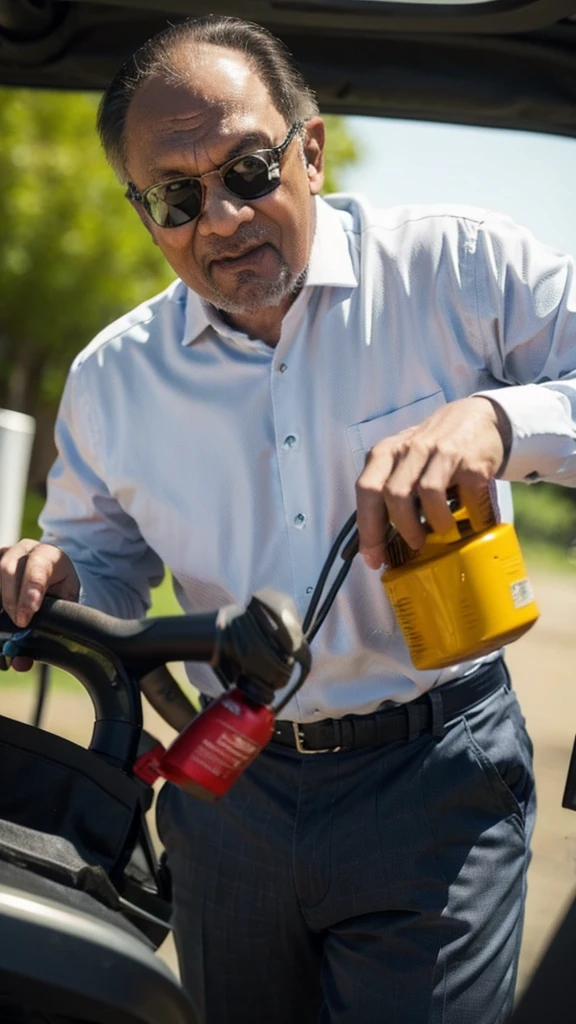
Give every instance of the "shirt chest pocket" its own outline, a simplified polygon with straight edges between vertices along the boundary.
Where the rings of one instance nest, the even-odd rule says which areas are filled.
[[[361,473],[364,467],[366,456],[372,447],[384,438],[391,437],[409,427],[419,424],[439,408],[446,404],[444,393],[440,390],[428,396],[379,416],[350,425],[347,429],[348,438],[357,474]]]

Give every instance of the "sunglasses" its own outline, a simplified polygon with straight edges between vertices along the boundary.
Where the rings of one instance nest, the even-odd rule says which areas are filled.
[[[303,121],[293,125],[283,142],[278,146],[233,158],[215,169],[198,176],[177,178],[151,186],[141,194],[130,181],[125,196],[141,203],[156,224],[163,228],[175,228],[192,221],[199,216],[203,203],[202,179],[213,174],[218,174],[227,190],[235,197],[250,201],[260,198],[270,193],[280,185],[280,160],[283,153],[303,126]]]

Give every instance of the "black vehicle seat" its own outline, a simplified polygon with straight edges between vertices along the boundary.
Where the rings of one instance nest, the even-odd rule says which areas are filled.
[[[153,946],[123,917],[88,894],[40,876],[12,863],[0,863],[0,1021],[4,1024],[85,1022],[89,1024],[198,1024],[198,1018],[188,997],[168,967],[153,954]]]

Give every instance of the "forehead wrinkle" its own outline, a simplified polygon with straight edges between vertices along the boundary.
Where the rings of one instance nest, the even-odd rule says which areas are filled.
[[[190,156],[195,170],[199,173],[202,165],[202,153],[210,169],[219,167],[230,159],[248,152],[254,152],[258,150],[272,147],[273,143],[269,134],[261,129],[254,129],[243,134],[236,144],[223,149],[221,157],[216,160],[210,155],[206,140],[195,140],[190,144],[187,137],[162,158],[150,166],[149,170],[151,175],[159,181],[180,175],[184,176],[191,174],[190,167]],[[230,132],[230,137],[237,136],[238,132]],[[181,133],[171,133],[173,138]],[[219,146],[216,139],[214,145]]]
[[[128,110],[127,125],[130,135],[135,141],[134,156],[141,169],[136,175],[148,178],[148,184],[166,177],[197,175],[214,168],[244,152],[271,147],[283,139],[284,119],[270,103],[269,94],[259,79],[244,65],[232,89],[227,88],[225,96],[220,88],[211,89],[214,82],[213,67],[210,63],[210,77],[204,82],[171,84],[156,78],[145,83],[136,93]],[[205,156],[200,163],[200,151],[195,147],[199,142]],[[263,131],[260,126],[265,123],[269,131]],[[224,76],[228,87],[230,83],[230,76]],[[241,82],[246,88],[238,88]]]
[[[189,46],[181,46],[172,54],[173,74],[171,78],[158,71],[140,85],[132,99],[128,113],[139,115],[148,123],[158,115],[166,122],[175,123],[182,120],[206,118],[224,123],[255,104],[259,115],[273,106],[268,89],[243,52],[212,44],[193,44]]]
[[[148,163],[148,172],[157,178],[171,176],[180,173],[187,174],[191,173],[190,164],[197,169],[200,164],[200,153],[202,149],[211,166],[216,166],[209,156],[206,146],[206,142],[201,138],[191,137],[192,129],[183,129],[179,126],[173,127],[162,125],[155,134],[155,140],[158,144]]]

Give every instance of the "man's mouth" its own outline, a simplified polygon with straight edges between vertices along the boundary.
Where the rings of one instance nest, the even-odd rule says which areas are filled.
[[[274,250],[272,246],[268,243],[262,243],[244,250],[237,255],[229,255],[212,260],[211,263],[212,268],[217,268],[225,271],[230,270],[239,270],[258,267]]]

